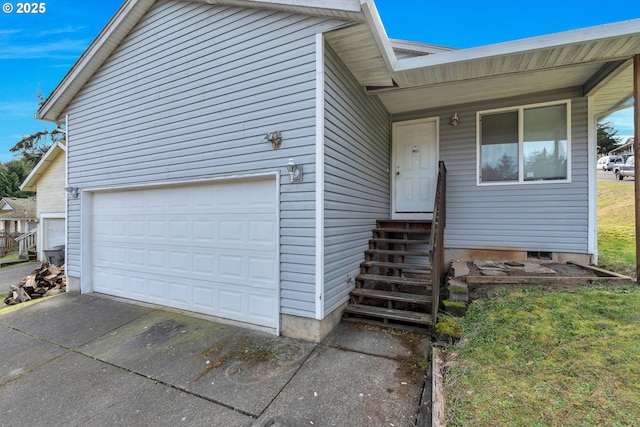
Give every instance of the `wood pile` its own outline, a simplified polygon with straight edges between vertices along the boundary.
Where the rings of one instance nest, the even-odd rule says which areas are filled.
[[[6,305],[14,305],[28,300],[40,298],[65,292],[66,288],[66,277],[64,271],[64,266],[58,267],[45,261],[44,263],[30,274],[21,280],[18,285],[12,285],[10,290],[4,301]]]

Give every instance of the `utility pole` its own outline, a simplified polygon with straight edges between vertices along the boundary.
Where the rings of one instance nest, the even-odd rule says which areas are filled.
[[[634,76],[633,81],[634,111],[634,141],[633,145],[634,151],[634,161],[636,165],[640,164],[640,107],[639,103],[640,95],[640,54],[634,55]],[[636,249],[636,284],[640,279],[640,174],[634,173],[635,215],[635,227]]]

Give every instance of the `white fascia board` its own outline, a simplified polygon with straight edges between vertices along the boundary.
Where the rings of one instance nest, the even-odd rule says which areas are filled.
[[[393,72],[398,62],[398,61],[393,49],[392,45],[387,35],[379,14],[373,0],[360,0],[362,11],[376,43],[389,72]]]
[[[594,110],[594,100],[593,96],[587,96],[587,117],[588,121],[587,144],[588,148],[587,155],[588,185],[588,225],[587,248],[588,253],[592,254],[592,261],[596,266],[598,261],[597,228],[597,170],[596,166],[597,156],[597,143],[596,126]]]
[[[325,210],[324,199],[325,189],[324,185],[325,171],[325,135],[324,131],[325,121],[325,82],[324,75],[325,71],[324,62],[324,38],[322,34],[316,34],[316,55],[315,59],[316,65],[316,119],[315,164],[316,168],[315,193],[315,214],[316,218],[315,231],[316,244],[315,249],[315,317],[318,321],[325,318],[325,294],[324,290],[325,276],[325,259],[324,255],[325,235],[324,214]]]
[[[34,118],[57,123],[61,121],[60,115],[66,106],[116,48],[123,39],[155,2],[155,0],[127,0],[120,8],[89,47],[87,48],[36,113]]]
[[[640,18],[626,21],[552,34],[512,41],[448,52],[444,52],[422,57],[402,59],[397,62],[394,72],[407,71],[419,68],[457,63],[521,53],[528,51],[540,50],[604,39],[640,34]]]
[[[441,52],[456,51],[460,49],[455,48],[423,43],[403,40],[397,39],[389,39],[391,45],[393,49],[396,49],[424,54],[433,54]]]

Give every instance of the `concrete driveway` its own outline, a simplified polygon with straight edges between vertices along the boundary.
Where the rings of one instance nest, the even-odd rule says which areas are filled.
[[[41,264],[41,262],[29,262],[15,265],[11,265],[0,268],[0,293],[8,292],[11,284],[17,285],[21,279],[27,276]]]
[[[191,426],[268,426],[275,422],[285,426],[414,426],[423,390],[425,358],[431,342],[425,336],[351,324],[340,324],[323,343],[317,344],[265,334],[200,318],[96,295],[80,295],[67,293],[45,299],[37,303],[0,316],[0,425],[28,425],[32,426],[73,425],[112,426],[116,425]]]

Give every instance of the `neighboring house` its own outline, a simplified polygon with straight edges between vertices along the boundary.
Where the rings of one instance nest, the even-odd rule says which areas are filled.
[[[633,154],[634,152],[634,138],[628,138],[626,142],[612,150],[611,150],[609,154],[614,155],[624,155]]]
[[[0,233],[11,234],[22,234],[34,230],[37,226],[36,203],[35,198],[25,198],[5,197],[0,200]]]
[[[428,219],[431,215],[438,160],[447,166],[446,259],[525,259],[533,257],[590,262],[596,258],[596,122],[627,101],[632,93],[633,56],[640,53],[640,20],[463,50],[389,40],[372,0],[328,0],[323,2],[227,0],[179,1],[127,0],[38,111],[39,118],[67,126],[68,185],[79,190],[79,197],[68,199],[67,268],[69,290],[104,293],[259,325],[276,333],[319,340],[339,321],[376,219]],[[301,182],[291,182],[286,167],[290,159],[302,168]]]
[[[44,250],[65,244],[66,195],[65,191],[66,167],[66,146],[60,142],[56,142],[51,146],[21,185],[21,190],[36,192],[36,207],[35,212],[38,219],[38,260],[45,260]]]

